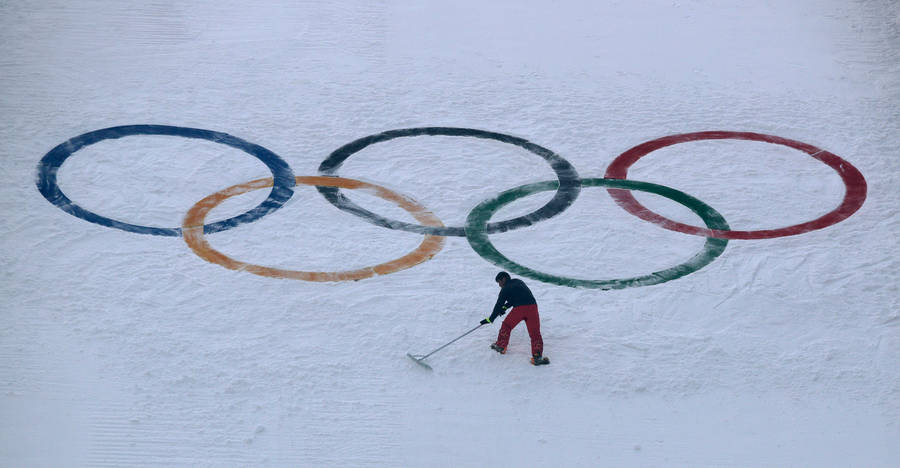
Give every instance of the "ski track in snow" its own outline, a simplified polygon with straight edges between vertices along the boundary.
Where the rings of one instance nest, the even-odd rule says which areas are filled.
[[[737,2],[406,2],[154,2],[138,5],[96,0],[73,3],[55,0],[33,4],[0,4],[0,105],[3,166],[0,170],[0,466],[253,466],[408,467],[465,466],[865,466],[900,467],[900,279],[898,275],[900,104],[900,5],[891,1],[755,3]],[[548,367],[532,368],[524,324],[515,330],[506,356],[488,350],[498,326],[485,327],[429,358],[432,373],[405,359],[405,352],[425,354],[474,326],[491,310],[498,268],[478,256],[463,238],[451,238],[433,259],[407,270],[350,283],[304,283],[228,270],[196,257],[181,239],[132,234],[89,223],[48,204],[35,187],[36,164],[55,145],[92,130],[133,123],[181,126],[221,131],[263,146],[283,157],[297,176],[312,176],[331,151],[360,137],[398,128],[453,125],[514,135],[550,149],[571,162],[582,178],[601,177],[614,157],[641,143],[671,134],[713,130],[750,131],[798,140],[834,153],[856,166],[868,180],[868,200],[856,214],[836,225],[801,235],[762,241],[731,241],[721,256],[700,271],[660,285],[611,291],[572,289],[526,279],[540,305]],[[258,160],[231,147],[180,138],[132,136],[91,145],[74,154],[59,170],[60,187],[76,204],[107,217],[159,227],[180,227],[185,212],[201,198],[230,186],[271,175]],[[647,155],[630,169],[628,177],[680,189],[718,209],[734,229],[768,229],[814,219],[838,205],[845,189],[834,171],[800,151],[764,143],[726,140],[675,145]],[[415,137],[376,144],[347,159],[337,174],[387,187],[422,203],[448,226],[463,226],[472,207],[506,189],[555,178],[546,161],[514,145],[459,137]],[[533,226],[490,236],[502,253],[539,271],[590,279],[630,277],[668,268],[697,254],[704,240],[661,229],[623,212],[601,188],[585,188],[568,211]],[[379,228],[329,205],[314,189],[300,186],[283,208],[259,220],[207,237],[213,247],[239,260],[280,268],[327,271],[357,268],[399,258],[421,242],[421,235]],[[210,213],[209,220],[228,219],[261,203],[267,189],[231,198]],[[370,194],[345,189],[346,195],[374,213],[412,223],[407,212]],[[701,222],[681,205],[647,194],[636,195],[648,208],[684,223]],[[517,201],[497,212],[494,221],[522,215],[549,201],[549,191]]]

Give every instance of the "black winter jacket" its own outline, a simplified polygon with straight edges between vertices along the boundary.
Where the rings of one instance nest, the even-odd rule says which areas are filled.
[[[510,278],[506,281],[499,294],[498,299],[490,316],[489,320],[492,322],[499,316],[504,314],[506,308],[535,304],[536,306],[536,301],[532,293],[522,280]]]

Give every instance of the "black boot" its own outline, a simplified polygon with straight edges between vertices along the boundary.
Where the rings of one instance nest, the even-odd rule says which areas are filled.
[[[542,355],[540,354],[534,354],[530,361],[533,365],[537,366],[542,365],[546,365],[550,363],[549,359],[546,357],[542,357]]]

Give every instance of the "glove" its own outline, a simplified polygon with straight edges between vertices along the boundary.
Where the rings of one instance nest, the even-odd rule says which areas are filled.
[[[491,322],[490,318],[486,318],[480,321],[481,326],[482,325],[486,324],[490,324]]]

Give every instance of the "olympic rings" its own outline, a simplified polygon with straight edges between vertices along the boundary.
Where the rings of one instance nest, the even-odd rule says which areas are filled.
[[[441,127],[423,127],[392,130],[360,138],[339,148],[330,154],[320,165],[319,172],[326,175],[336,175],[337,170],[350,156],[371,145],[397,138],[426,135],[433,136],[461,136],[495,140],[521,147],[539,156],[548,162],[557,175],[559,188],[555,196],[545,205],[533,212],[516,218],[488,225],[486,229],[488,233],[502,232],[527,226],[559,214],[575,201],[580,191],[580,179],[574,167],[566,160],[552,151],[518,137],[499,133],[467,128]],[[464,227],[445,227],[439,228],[411,224],[382,217],[357,205],[341,194],[337,188],[316,187],[327,200],[340,209],[354,214],[374,224],[384,227],[425,234],[447,236],[466,236]]]
[[[616,158],[608,167],[605,178],[625,179],[629,168],[640,158],[660,148],[684,142],[715,139],[734,139],[758,141],[783,145],[806,153],[837,171],[845,185],[845,197],[837,208],[814,220],[799,224],[771,230],[745,231],[706,229],[679,223],[652,212],[637,201],[631,193],[623,190],[609,189],[609,193],[620,206],[633,215],[671,230],[688,234],[725,239],[766,239],[800,234],[830,226],[848,218],[862,206],[866,198],[867,187],[865,179],[859,170],[843,159],[831,153],[808,144],[775,136],[748,132],[710,131],[667,136],[647,142],[629,149]]]
[[[79,135],[55,147],[42,158],[38,166],[37,186],[41,194],[49,201],[67,213],[90,222],[135,233],[168,236],[181,236],[180,228],[163,228],[135,225],[107,218],[82,208],[70,200],[59,188],[57,180],[57,172],[66,159],[81,148],[108,139],[115,139],[133,135],[162,135],[201,139],[223,144],[243,151],[255,157],[265,164],[272,173],[275,182],[269,196],[260,204],[244,214],[203,227],[206,233],[212,233],[226,230],[241,224],[253,221],[281,207],[293,195],[294,177],[292,171],[286,162],[274,153],[263,147],[224,133],[201,129],[158,125],[130,125],[101,129]]]
[[[312,272],[280,269],[250,264],[233,259],[213,249],[205,239],[203,225],[208,212],[228,198],[253,190],[272,186],[272,178],[265,178],[230,187],[205,198],[193,206],[185,216],[182,227],[183,237],[188,246],[201,258],[233,270],[241,270],[262,276],[320,282],[357,280],[390,273],[409,268],[430,259],[442,249],[445,238],[428,234],[416,249],[403,257],[381,264],[356,270],[333,272]],[[410,213],[418,221],[430,226],[443,226],[440,220],[417,202],[381,186],[351,179],[332,177],[303,177],[299,176],[295,178],[296,184],[347,188],[348,189],[368,189],[381,198],[393,202]]]
[[[707,238],[702,250],[684,263],[643,276],[624,279],[590,280],[569,278],[542,273],[514,262],[503,255],[492,245],[484,228],[486,224],[497,210],[517,199],[539,192],[557,189],[557,181],[546,181],[524,185],[508,190],[493,198],[480,203],[468,214],[466,230],[469,244],[482,257],[498,266],[525,277],[563,286],[599,289],[621,289],[629,287],[649,286],[673,280],[694,272],[709,264],[723,252],[728,243],[726,239]],[[710,229],[725,230],[729,229],[727,222],[716,210],[697,199],[675,189],[651,183],[617,179],[592,178],[582,180],[582,186],[602,186],[620,189],[636,190],[658,194],[684,205],[700,216]]]
[[[37,188],[47,200],[68,213],[90,222],[135,233],[182,237],[191,249],[202,258],[230,269],[247,271],[262,276],[313,281],[336,281],[357,280],[399,271],[429,260],[441,250],[447,236],[465,236],[471,247],[486,260],[523,276],[562,286],[603,289],[618,289],[663,283],[697,271],[722,254],[730,239],[762,239],[799,234],[838,223],[855,213],[865,201],[867,189],[865,178],[855,167],[840,157],[811,145],[775,136],[746,132],[710,131],[667,136],[638,145],[621,154],[608,166],[605,178],[581,179],[570,163],[552,151],[518,137],[475,129],[444,127],[426,127],[391,130],[358,139],[332,152],[319,166],[320,176],[295,177],[287,163],[274,153],[260,146],[224,133],[192,128],[157,125],[129,125],[108,128],[85,133],[56,146],[42,158],[38,165]],[[68,157],[83,147],[102,141],[133,135],[164,135],[203,139],[240,149],[257,158],[269,168],[273,176],[233,186],[204,198],[189,210],[180,228],[159,228],[129,224],[101,216],[79,207],[65,196],[57,184],[57,172]],[[669,187],[626,179],[628,170],[637,160],[655,150],[678,143],[712,139],[740,139],[778,144],[802,151],[837,171],[846,186],[843,202],[829,213],[809,222],[772,230],[732,231],[720,213],[694,197]],[[578,196],[582,186],[605,187],[616,202],[630,213],[671,230],[707,237],[702,250],[684,263],[643,276],[622,279],[590,280],[561,277],[538,272],[508,259],[490,243],[489,234],[524,227],[559,214],[571,205]],[[469,213],[465,227],[447,227],[433,214],[416,201],[375,184],[334,176],[337,170],[347,158],[370,145],[398,138],[423,135],[436,136],[461,136],[495,140],[524,148],[547,161],[557,175],[557,180],[528,184],[502,192],[498,196],[480,203]],[[332,272],[312,272],[280,269],[250,264],[233,259],[213,249],[205,239],[205,234],[219,232],[257,219],[280,208],[292,195],[295,184],[314,186],[332,204],[380,226],[424,234],[425,238],[415,250],[395,260],[355,270]],[[632,190],[654,193],[684,205],[701,217],[707,228],[695,227],[669,220],[643,207],[631,194]],[[408,211],[420,224],[412,224],[385,218],[359,207],[344,196],[338,188],[368,190]],[[208,212],[231,196],[272,186],[268,198],[245,214],[207,225],[203,224]],[[547,204],[527,215],[495,223],[488,221],[501,208],[519,198],[554,189],[557,193]]]

